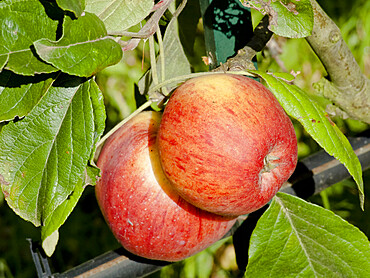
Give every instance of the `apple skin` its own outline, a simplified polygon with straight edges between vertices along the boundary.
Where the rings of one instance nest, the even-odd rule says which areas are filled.
[[[164,110],[158,134],[158,145],[162,168],[175,189],[185,200],[202,209],[216,214],[233,216],[246,214],[254,211],[265,205],[276,193],[293,172],[297,162],[297,141],[293,126],[289,118],[273,94],[259,82],[247,77],[229,74],[214,74],[190,79],[176,89],[170,98]]]
[[[178,261],[190,256],[206,248],[224,236],[236,221],[234,218],[224,217],[200,210],[184,200],[172,189],[161,168],[156,145],[156,137],[162,113],[154,112],[142,112],[129,121],[109,138],[102,149],[97,164],[101,170],[101,176],[96,185],[96,196],[102,212],[115,237],[125,249],[136,255],[150,259],[169,261]]]

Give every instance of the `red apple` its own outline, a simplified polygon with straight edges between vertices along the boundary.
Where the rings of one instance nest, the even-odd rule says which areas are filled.
[[[150,259],[170,261],[178,261],[190,256],[207,247],[221,238],[235,224],[235,219],[212,214],[195,207],[184,200],[172,189],[161,168],[156,145],[157,132],[161,118],[161,114],[157,112],[143,112],[129,121],[109,138],[103,148],[97,163],[101,170],[101,176],[96,185],[96,196],[103,214],[114,235],[125,249],[137,255]]]
[[[166,105],[158,133],[158,142],[161,164],[166,175],[177,192],[187,201],[200,208],[216,214],[234,216],[249,213],[256,210],[264,205],[271,199],[290,176],[295,168],[297,160],[297,145],[295,133],[291,121],[272,93],[260,83],[248,77],[228,74],[214,74],[189,80],[176,89]]]

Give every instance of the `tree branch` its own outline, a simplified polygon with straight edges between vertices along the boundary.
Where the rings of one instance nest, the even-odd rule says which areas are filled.
[[[246,46],[239,50],[237,54],[233,57],[229,59],[223,64],[219,67],[213,70],[214,72],[223,71],[236,71],[248,69],[255,69],[254,65],[252,60],[255,55],[262,50],[271,38],[273,33],[268,29],[269,21],[269,16],[265,15],[255,29],[253,35],[251,39]]]
[[[331,101],[349,116],[355,119],[363,121],[370,124],[370,81],[365,77],[341,35],[340,30],[322,9],[315,0],[311,0],[314,13],[314,23],[312,35],[306,38],[306,39],[323,64],[329,76],[317,84],[316,88],[318,92]]]

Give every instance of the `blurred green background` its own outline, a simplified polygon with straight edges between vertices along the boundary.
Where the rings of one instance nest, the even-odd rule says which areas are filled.
[[[49,261],[53,272],[63,272],[105,252],[119,247],[104,221],[95,200],[94,187],[88,186],[77,206],[60,230],[60,238],[55,253]],[[137,49],[125,53],[121,63],[106,69],[97,75],[97,81],[104,94],[108,117],[106,130],[111,129],[114,125],[132,112],[136,107],[134,92],[134,86],[149,66],[149,56],[147,44],[141,43]],[[9,208],[0,193],[0,277],[36,277],[36,273],[29,249],[29,244],[26,239],[30,238],[36,241],[40,240],[40,231],[31,224],[22,220]],[[276,37],[266,50],[258,56],[258,69],[274,71],[291,70],[302,72],[295,82],[309,93],[313,93],[312,84],[318,81],[326,72],[304,39],[285,39]],[[370,21],[367,17],[370,13],[370,1],[364,0],[351,1],[337,0],[335,1],[318,1],[324,9],[340,27],[342,34],[366,76],[370,78]],[[236,277],[240,274],[237,268],[232,241],[228,238],[193,257],[181,262],[166,267],[150,277]],[[359,228],[369,237],[370,233],[369,200],[365,205],[365,212],[360,210],[356,186],[352,180],[346,180],[333,186],[310,200],[332,210]],[[198,24],[194,52],[189,58],[196,72],[207,70],[201,58],[205,53],[201,24]],[[302,129],[298,123],[294,123],[299,141],[299,157],[302,158],[320,149],[317,145]],[[352,120],[333,119],[346,135],[354,136],[369,128],[365,124]],[[366,171],[364,175],[365,193],[370,194],[370,171]]]

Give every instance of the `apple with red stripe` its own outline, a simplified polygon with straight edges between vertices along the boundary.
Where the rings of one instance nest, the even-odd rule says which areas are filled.
[[[207,211],[217,214],[231,216],[243,215],[254,211],[262,207],[272,198],[294,171],[297,161],[297,141],[292,123],[273,94],[259,82],[244,76],[228,74],[215,74],[190,79],[175,90],[165,107],[158,135],[158,144],[160,160],[165,174],[178,194],[193,205]]]
[[[162,114],[158,112],[143,112],[129,121],[109,138],[101,151],[97,164],[101,170],[101,176],[96,185],[96,196],[102,212],[108,224],[114,235],[124,248],[137,255],[150,259],[170,261],[178,261],[190,256],[206,248],[223,237],[235,222],[235,218],[216,215],[202,210],[190,204],[178,195],[165,176],[160,165],[156,141],[158,129]]]

